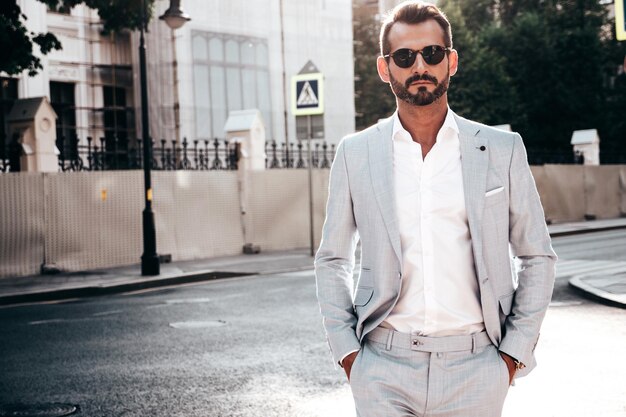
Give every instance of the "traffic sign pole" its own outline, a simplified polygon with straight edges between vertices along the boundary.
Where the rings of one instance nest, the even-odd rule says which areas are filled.
[[[307,134],[308,138],[307,142],[308,154],[308,170],[309,192],[309,198],[310,226],[310,256],[314,257],[314,209],[313,198],[312,175],[312,149],[311,151],[312,134],[311,117],[310,114],[307,118]]]
[[[292,112],[296,117],[296,128],[298,139],[303,139],[307,141],[308,173],[309,197],[310,248],[310,255],[314,256],[315,245],[314,234],[314,213],[313,190],[313,168],[312,147],[311,143],[314,138],[323,134],[323,118],[316,128],[315,134],[313,131],[312,120],[312,114],[316,117],[323,117],[324,109],[324,99],[323,88],[324,78],[322,74],[310,60],[302,69],[299,74],[292,77]],[[304,130],[301,121],[306,116],[306,135],[298,134]]]

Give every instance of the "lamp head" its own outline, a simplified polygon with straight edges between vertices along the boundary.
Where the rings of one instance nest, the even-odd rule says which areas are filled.
[[[183,11],[180,6],[181,0],[170,0],[170,6],[163,15],[159,17],[160,20],[164,20],[171,29],[175,30],[183,26],[186,22],[191,20],[190,16]]]

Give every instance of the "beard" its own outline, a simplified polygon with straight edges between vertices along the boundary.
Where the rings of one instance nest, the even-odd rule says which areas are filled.
[[[444,95],[448,89],[450,78],[450,74],[448,69],[445,79],[439,82],[436,77],[426,74],[416,74],[408,78],[403,84],[393,77],[391,73],[389,74],[390,78],[391,89],[396,97],[414,106],[424,106],[432,104]],[[413,94],[407,90],[412,83],[421,80],[432,81],[436,88],[430,93],[425,86],[418,87],[417,93]]]

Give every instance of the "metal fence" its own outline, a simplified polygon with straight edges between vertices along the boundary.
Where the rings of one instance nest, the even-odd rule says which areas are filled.
[[[308,161],[307,146],[301,142],[295,143],[290,143],[288,148],[284,142],[280,146],[274,141],[266,142],[265,152],[266,156],[266,169],[285,168],[308,168]],[[335,144],[329,145],[325,142],[317,142],[313,144],[311,151],[311,157],[312,167],[325,169],[330,168],[335,154]]]
[[[101,138],[97,141],[88,136],[85,144],[75,138],[70,140],[61,139],[56,141],[59,152],[59,171],[90,171],[113,170],[130,170],[143,168],[143,152],[141,140],[127,141],[122,142],[116,138]],[[197,140],[190,142],[185,138],[181,143],[171,140],[152,141],[152,153],[151,170],[237,170],[241,145],[223,139]],[[306,144],[301,143],[277,144],[275,140],[265,142],[265,165],[267,169],[292,168],[299,169],[308,167],[308,157]],[[329,169],[335,153],[335,144],[330,145],[325,142],[317,142],[313,144],[311,155],[312,168]],[[8,152],[8,158],[0,157],[0,172],[19,171],[19,148],[15,147]]]
[[[115,138],[101,138],[97,141],[88,137],[85,144],[80,142],[75,138],[71,140],[57,140],[57,147],[60,151],[59,160],[59,171],[133,170],[143,168],[142,140],[122,141]],[[215,138],[211,140],[195,140],[191,143],[185,139],[180,143],[174,140],[152,141],[152,170],[236,170],[238,166],[239,152],[238,144],[231,143],[227,140]],[[308,168],[307,146],[303,141],[279,144],[274,140],[265,142],[265,169],[277,169],[290,168],[297,169]],[[527,148],[528,160],[531,165],[558,164],[578,164],[583,162],[569,148],[558,151],[551,149]],[[335,153],[335,145],[324,142],[314,141],[311,154],[312,167],[322,169],[330,169]],[[0,172],[19,171],[19,146],[13,146],[6,152],[7,157],[0,156]],[[601,164],[626,164],[626,154],[623,149],[607,149],[601,149],[600,158]]]

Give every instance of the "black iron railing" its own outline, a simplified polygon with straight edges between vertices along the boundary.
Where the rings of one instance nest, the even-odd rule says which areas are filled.
[[[89,137],[82,144],[76,137],[67,141],[63,138],[56,141],[59,152],[59,171],[90,171],[143,169],[143,152],[141,140],[123,141],[113,137],[94,139]],[[186,138],[180,143],[174,140],[161,140],[152,142],[152,153],[151,170],[237,170],[240,152],[240,145],[223,139],[216,138],[211,140],[196,140],[189,142]],[[302,143],[277,144],[275,140],[265,142],[265,165],[267,169],[299,168],[308,168],[308,158],[306,144]],[[312,167],[324,169],[330,168],[335,152],[335,146],[315,141],[312,148]],[[19,147],[5,158],[0,157],[0,172],[19,171]]]
[[[232,170],[237,169],[237,147],[229,147],[227,141],[218,139],[201,141],[195,140],[191,144],[185,138],[180,144],[175,141],[160,140],[152,142],[152,154],[151,169],[156,170]],[[143,169],[143,158],[142,141],[138,140],[128,144],[122,144],[115,138],[100,138],[98,142],[89,137],[86,144],[80,144],[76,139],[68,144],[62,141],[62,146],[58,146],[61,151],[59,157],[59,166],[61,171],[85,171]]]
[[[126,141],[122,142],[114,138],[101,138],[97,141],[87,137],[86,143],[81,143],[77,140],[57,140],[57,146],[60,151],[59,160],[59,171],[86,171],[143,169],[143,152],[140,140]],[[152,170],[236,170],[239,162],[239,144],[230,143],[226,140],[216,138],[211,140],[195,140],[191,142],[184,138],[181,143],[171,140],[153,141]],[[299,169],[308,168],[307,142],[277,143],[274,139],[265,142],[265,168],[270,169]],[[569,149],[558,152],[549,149],[527,148],[530,165],[557,164],[575,164],[583,162]],[[312,145],[312,167],[320,169],[330,169],[335,153],[335,145],[324,142],[314,141]],[[0,172],[19,171],[19,147],[12,147],[5,152],[5,156],[0,155]],[[601,164],[626,164],[626,153],[621,149],[602,149],[600,155]]]
[[[266,165],[266,169],[287,168],[308,168],[308,160],[307,145],[302,142],[292,143],[287,147],[285,143],[279,145],[274,140],[265,143]],[[311,157],[312,167],[324,169],[330,168],[335,154],[335,144],[329,145],[325,142],[315,142],[312,147],[311,152]]]

